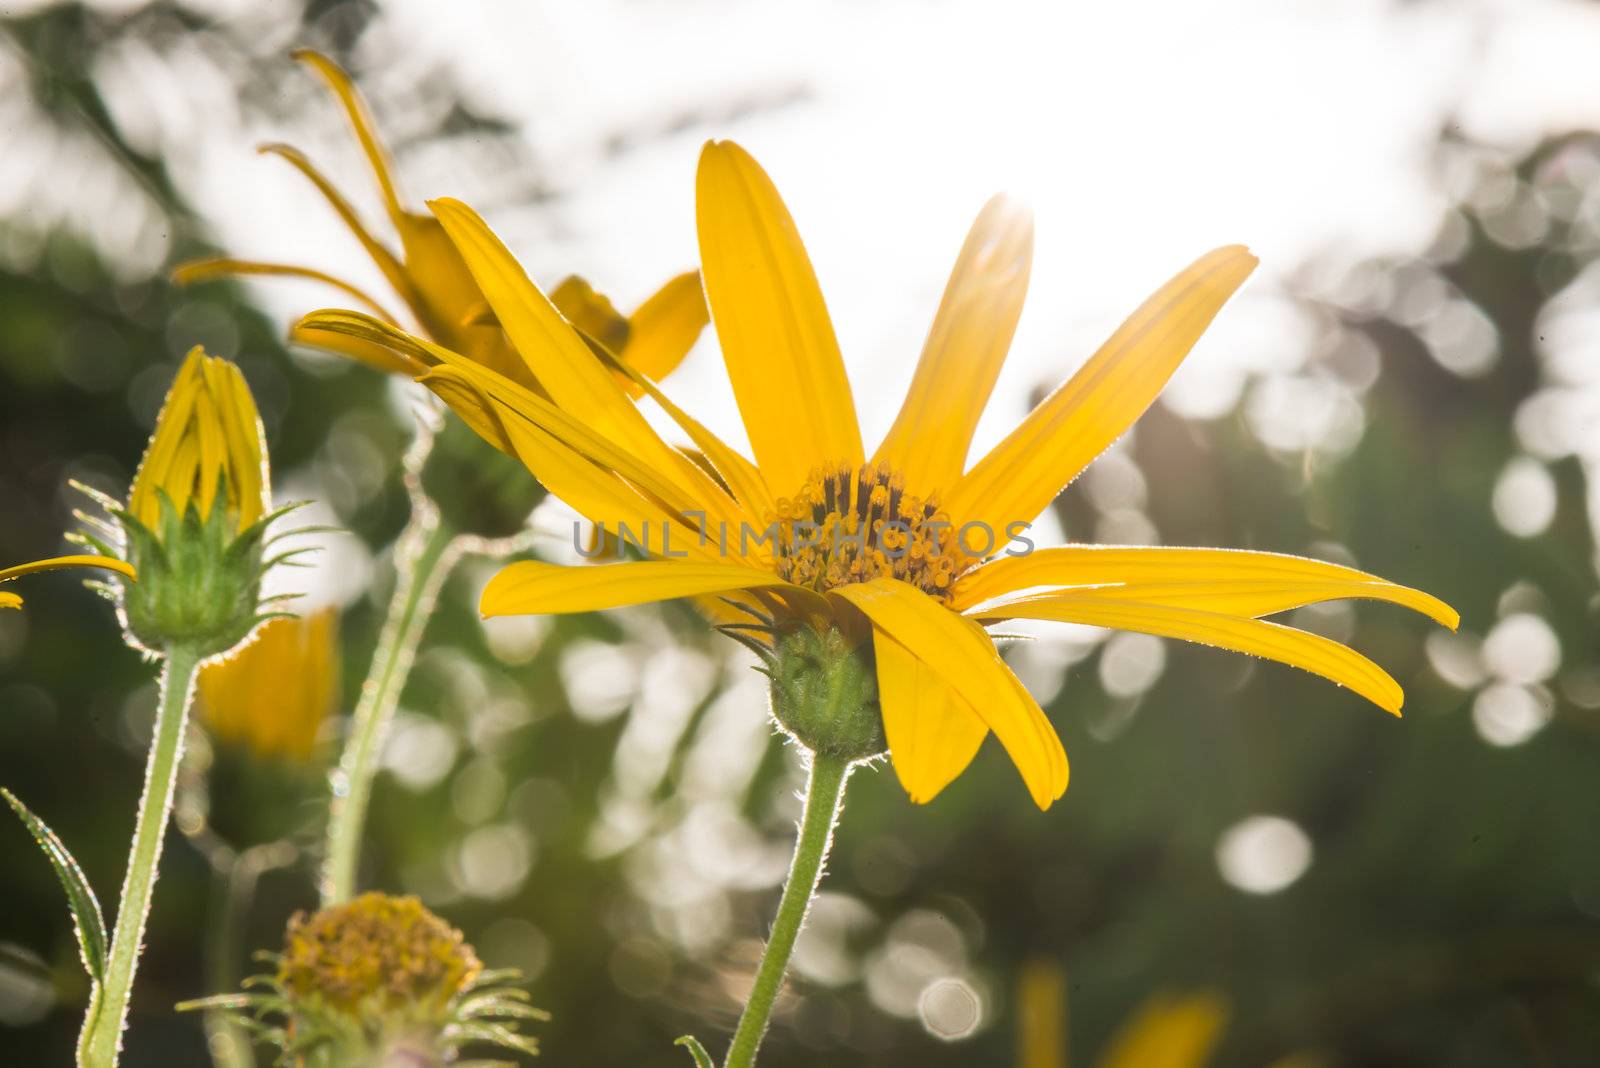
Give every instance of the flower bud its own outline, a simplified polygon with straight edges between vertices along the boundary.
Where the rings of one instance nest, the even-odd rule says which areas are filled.
[[[126,560],[138,569],[141,582],[124,586],[123,615],[131,642],[155,653],[182,642],[205,657],[225,652],[246,638],[262,617],[260,586],[265,569],[264,544],[268,522],[269,484],[264,434],[253,399],[240,371],[227,360],[206,356],[198,346],[185,359],[170,390],[133,483],[126,508],[114,511],[123,531]]]

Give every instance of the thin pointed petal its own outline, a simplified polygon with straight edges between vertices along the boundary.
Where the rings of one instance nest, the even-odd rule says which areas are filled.
[[[831,592],[861,610],[874,625],[935,671],[992,729],[1021,774],[1036,804],[1044,810],[1065,791],[1068,779],[1067,757],[1054,728],[999,656],[987,634],[976,624],[954,613],[914,587],[894,579],[880,578],[867,583],[842,586]]]
[[[1040,587],[1095,587],[1098,596],[1192,607],[1231,615],[1259,617],[1322,601],[1352,598],[1383,600],[1415,610],[1454,630],[1459,624],[1459,613],[1436,597],[1342,565],[1284,554],[1232,549],[1076,545],[1041,549],[1023,556],[999,558],[961,577],[954,590],[954,605],[962,611],[994,598]]]
[[[988,733],[988,727],[972,707],[930,668],[897,641],[880,632],[874,642],[882,718],[894,770],[913,803],[928,803],[968,767]]]
[[[1111,602],[1089,595],[1066,592],[1030,597],[996,606],[981,613],[985,621],[1021,618],[1075,623],[1145,633],[1213,646],[1288,664],[1347,687],[1398,717],[1404,698],[1401,686],[1379,666],[1348,647],[1324,637],[1266,621],[1239,618],[1195,609],[1137,602]]]
[[[485,617],[512,614],[554,614],[595,611],[622,606],[785,584],[777,575],[733,564],[669,560],[656,560],[589,566],[564,566],[535,561],[521,561],[505,566],[485,587],[479,607]]]
[[[950,277],[899,415],[874,456],[904,473],[907,485],[935,489],[955,485],[964,471],[972,437],[1007,354],[1027,292],[1033,249],[1032,215],[1027,209],[1002,195],[991,199],[973,224]]]
[[[1053,498],[1147,409],[1223,305],[1256,266],[1257,259],[1241,246],[1226,246],[1203,256],[1157,291],[1113,335],[1075,375],[1036,407],[1025,420],[962,478],[945,502],[948,511],[962,520],[987,522],[993,531],[1036,518]]]
[[[859,465],[864,455],[851,392],[832,325],[811,264],[791,216],[770,179],[750,155],[730,142],[709,142],[701,153],[696,190],[698,230],[706,295],[731,382],[758,465],[772,486],[801,487],[812,467],[821,464]]]

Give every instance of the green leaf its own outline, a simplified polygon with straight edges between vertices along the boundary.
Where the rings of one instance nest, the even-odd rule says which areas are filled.
[[[101,907],[81,868],[59,838],[18,799],[8,790],[0,787],[0,793],[22,821],[52,864],[66,894],[83,962],[90,977],[97,987],[103,983],[108,951],[107,936]]]
[[[685,1047],[693,1058],[697,1068],[715,1068],[714,1062],[700,1042],[692,1034],[679,1037],[675,1041],[675,1045]]]

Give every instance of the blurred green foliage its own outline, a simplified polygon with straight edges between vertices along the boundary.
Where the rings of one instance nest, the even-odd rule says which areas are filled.
[[[1541,310],[1597,256],[1600,142],[1577,133],[1512,159],[1441,136],[1441,173],[1464,155],[1478,162],[1428,251],[1410,260],[1308,266],[1293,298],[1325,336],[1301,378],[1358,405],[1359,431],[1346,450],[1291,450],[1262,443],[1263,394],[1250,392],[1226,418],[1192,423],[1155,407],[1119,453],[1136,463],[1136,510],[1163,540],[1353,557],[1363,568],[1439,594],[1463,611],[1465,642],[1424,647],[1430,629],[1383,605],[1301,617],[1377,658],[1407,686],[1406,718],[1393,721],[1336,688],[1288,669],[1168,642],[1160,678],[1136,693],[1106,682],[1111,645],[1031,643],[1015,652],[1031,678],[1065,682],[1047,706],[1075,764],[1066,801],[1041,817],[993,744],[934,805],[911,807],[886,767],[857,775],[818,913],[762,1064],[970,1065],[1012,1063],[1015,977],[1035,957],[1067,964],[1074,1063],[1082,1062],[1154,990],[1218,988],[1234,1006],[1219,1064],[1255,1066],[1307,1049],[1338,1065],[1592,1065],[1600,1053],[1599,649],[1589,480],[1575,457],[1535,457],[1556,491],[1554,520],[1532,536],[1512,535],[1491,505],[1508,463],[1525,452],[1529,398],[1553,383],[1540,346]],[[366,884],[420,894],[466,932],[487,962],[528,968],[536,1003],[554,1012],[540,1039],[557,1064],[687,1065],[671,1038],[691,1030],[719,1049],[762,936],[792,836],[794,760],[766,730],[750,671],[683,606],[554,621],[495,636],[472,611],[488,565],[473,561],[450,580],[404,701],[398,744],[429,758],[377,785]],[[278,472],[340,473],[329,427],[355,434],[382,466],[371,491],[341,495],[337,519],[379,554],[405,520],[397,473],[408,417],[373,372],[295,361],[270,323],[228,285],[176,292],[158,271],[129,279],[66,227],[37,234],[25,208],[0,227],[0,562],[51,554],[71,522],[68,477],[122,493],[178,356],[198,340],[236,357],[260,399]],[[149,668],[121,644],[105,606],[66,578],[33,584],[25,613],[0,614],[0,779],[62,835],[108,903],[121,879],[153,695]],[[206,846],[244,847],[287,835],[303,849],[298,863],[265,875],[237,943],[272,949],[290,912],[311,905],[322,771],[271,766],[202,746],[162,869],[124,1063],[130,1068],[207,1063],[202,1031],[172,1004],[205,993],[203,941],[217,893]],[[249,52],[173,5],[108,15],[67,3],[0,24],[40,106],[65,128],[84,130],[170,224],[173,257],[206,251],[202,232],[156,159],[124,140],[87,75],[97,49],[128,36],[206,35],[207,46]],[[58,885],[20,827],[0,831],[0,1043],[6,1064],[67,1064],[85,991]],[[1245,894],[1218,874],[1218,840],[1244,818],[1264,812],[1295,821],[1315,847],[1310,869],[1282,893]],[[1493,682],[1472,639],[1522,613],[1547,620],[1562,654],[1554,677]],[[1418,290],[1476,306],[1496,332],[1489,366],[1449,369],[1427,315],[1395,313]],[[917,1021],[919,986],[940,975],[963,975],[982,1002],[973,1036],[943,1043]],[[389,581],[380,562],[374,587],[345,613],[347,708],[359,685]],[[287,36],[341,52],[360,37],[369,5],[312,4]],[[1494,686],[1550,717],[1520,745],[1491,745]],[[1068,533],[1087,540],[1111,519],[1085,479],[1057,502]],[[1549,209],[1536,240],[1507,240],[1500,215],[1528,199]],[[241,93],[276,108],[260,65],[241,64]],[[449,107],[440,132],[472,117]]]

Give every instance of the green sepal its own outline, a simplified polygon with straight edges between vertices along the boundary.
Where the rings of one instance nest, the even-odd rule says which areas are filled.
[[[27,828],[53,867],[66,895],[83,964],[96,989],[103,983],[108,953],[108,940],[101,906],[80,866],[55,833],[8,790],[0,787],[0,793]]]
[[[867,759],[887,751],[877,687],[876,664],[870,639],[862,642],[831,625],[821,629],[804,624],[777,633],[768,667],[772,714],[781,726],[809,750],[853,762]]]

